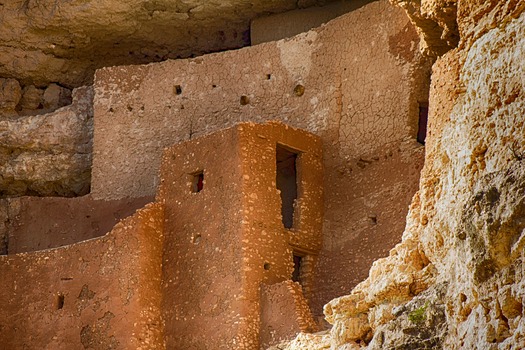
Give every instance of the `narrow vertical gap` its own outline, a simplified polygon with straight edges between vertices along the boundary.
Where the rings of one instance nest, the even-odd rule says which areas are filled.
[[[296,162],[298,153],[277,144],[276,151],[276,186],[279,191],[280,189],[282,222],[285,228],[292,228],[294,219],[294,204],[297,197],[297,175]]]
[[[59,310],[63,308],[65,299],[64,295],[61,293],[60,292],[57,296],[56,303],[56,309]]]
[[[8,255],[9,253],[9,244],[8,233],[6,232],[4,237],[3,237],[1,246],[3,246],[3,247],[0,251],[0,255]]]
[[[419,119],[417,137],[417,141],[422,144],[425,144],[426,135],[427,133],[428,111],[428,103],[420,103],[419,108]]]
[[[298,255],[295,253],[294,252],[293,258],[294,268],[291,279],[292,279],[292,281],[301,283],[301,270],[302,256]]]

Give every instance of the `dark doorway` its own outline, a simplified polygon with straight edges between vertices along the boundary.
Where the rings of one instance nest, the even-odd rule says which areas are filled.
[[[280,145],[277,145],[276,150],[276,187],[280,190],[282,221],[285,228],[293,228],[294,208],[294,203],[297,198],[297,177],[296,162],[298,153],[291,150]]]
[[[302,257],[298,255],[294,254],[293,256],[294,268],[292,275],[292,281],[301,283],[301,269]]]
[[[427,132],[428,110],[428,104],[424,103],[426,104],[420,104],[419,107],[419,120],[417,137],[417,141],[422,144],[425,144],[425,141]]]

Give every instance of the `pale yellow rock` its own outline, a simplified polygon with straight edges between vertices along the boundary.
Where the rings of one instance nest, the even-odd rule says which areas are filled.
[[[48,196],[59,195],[64,196],[83,195],[89,191],[91,162],[93,123],[93,109],[92,105],[93,93],[91,87],[83,87],[74,90],[72,104],[47,114],[23,116],[16,118],[0,119],[0,187],[0,195],[14,195],[37,194]]]

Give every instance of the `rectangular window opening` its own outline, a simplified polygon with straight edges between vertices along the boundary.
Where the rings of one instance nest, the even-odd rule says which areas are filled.
[[[294,219],[294,205],[297,198],[297,171],[296,164],[298,153],[291,150],[280,145],[277,145],[276,150],[276,186],[279,191],[280,189],[282,222],[285,228],[292,228]]]
[[[293,258],[294,268],[291,279],[292,279],[292,281],[301,283],[301,270],[302,256],[296,255],[296,253],[294,253]]]
[[[422,144],[425,144],[425,141],[427,132],[428,110],[428,103],[420,103],[419,108],[419,119],[417,137],[417,141]]]
[[[191,190],[193,193],[197,193],[201,191],[202,191],[204,184],[204,173],[205,172],[202,171],[192,174],[192,183]]]

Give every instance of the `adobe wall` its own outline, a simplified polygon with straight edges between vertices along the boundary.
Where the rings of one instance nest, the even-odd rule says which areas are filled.
[[[245,207],[243,222],[245,239],[250,243],[249,253],[251,258],[247,265],[249,269],[247,274],[251,280],[259,280],[268,284],[280,282],[284,279],[291,279],[293,268],[293,253],[300,254],[313,263],[308,266],[303,263],[300,275],[306,297],[310,299],[316,282],[311,274],[322,246],[323,238],[322,232],[323,206],[323,179],[322,146],[320,138],[301,130],[289,127],[284,124],[272,122],[263,125],[257,124],[242,125],[240,145],[243,173],[246,177],[242,194]],[[297,193],[293,213],[293,226],[289,229],[284,227],[281,210],[282,202],[276,183],[276,144],[286,146],[298,152],[296,163],[297,175]],[[252,286],[253,295],[259,294]],[[263,271],[267,268],[271,273]],[[264,272],[263,278],[258,277]]]
[[[322,186],[321,142],[317,137],[301,130],[297,130],[280,123],[244,124],[174,146],[166,151],[163,157],[161,187],[156,200],[165,204],[165,243],[163,268],[164,284],[163,314],[168,348],[259,349],[260,299],[260,284],[281,282],[291,278],[293,267],[292,245],[317,254],[321,246]],[[276,185],[276,146],[278,142],[301,152],[297,160],[300,176],[299,195],[293,229],[284,229],[281,214],[281,202]],[[204,180],[200,192],[193,187],[194,174],[203,172]]]
[[[4,229],[0,228],[0,232],[5,231],[6,253],[13,254],[41,250],[63,246],[101,236],[109,232],[118,221],[133,214],[137,209],[152,201],[152,197],[108,201],[100,200],[94,200],[89,196],[73,198],[47,197],[19,197],[5,200],[6,208],[9,218],[6,222]]]
[[[384,256],[398,243],[404,230],[409,203],[418,189],[418,179],[424,160],[424,151],[401,144],[399,148],[376,153],[377,155],[352,163],[345,170],[350,174],[338,174],[329,181],[325,181],[325,192],[332,193],[332,197],[326,200],[325,206],[324,245],[319,258],[319,263],[316,275],[316,292],[313,306],[315,311],[320,310],[327,301],[350,292],[360,281],[367,277],[370,267],[375,260]]]
[[[166,329],[165,337],[168,349],[189,348],[204,349],[210,346],[227,349],[237,347],[238,336],[246,330],[246,324],[240,317],[244,283],[243,268],[242,236],[240,223],[242,216],[242,174],[240,166],[238,134],[234,128],[186,143],[182,143],[166,151],[162,171],[162,182],[157,201],[165,203],[165,241],[163,261],[163,288],[164,294],[162,311]],[[201,192],[192,192],[192,174],[203,170],[205,175]]]
[[[0,298],[3,302],[0,312],[0,337],[4,349],[163,349],[162,328],[159,317],[162,244],[162,234],[158,229],[162,227],[163,213],[161,205],[150,205],[120,223],[106,236],[65,247],[37,252],[0,256],[0,269],[1,273]]]
[[[265,349],[282,341],[291,339],[301,332],[308,333],[315,332],[317,326],[312,316],[307,303],[303,296],[301,287],[298,282],[286,281],[277,284],[261,286],[261,325],[260,340],[261,348]]]
[[[402,10],[393,7],[386,1],[377,1],[334,20],[322,27],[289,39],[238,50],[203,56],[195,59],[170,61],[142,66],[109,67],[97,71],[95,79],[95,119],[92,191],[94,198],[113,199],[151,195],[160,181],[157,176],[162,148],[244,121],[262,122],[275,119],[320,135],[324,146],[325,189],[324,232],[327,238],[322,256],[335,258],[343,252],[340,269],[349,270],[362,260],[362,252],[355,249],[355,243],[366,240],[369,262],[382,255],[400,238],[410,197],[415,191],[424,149],[415,142],[419,103],[427,100],[429,78],[429,63],[418,54],[418,37]],[[367,276],[368,266],[355,273],[327,279],[328,285],[317,303],[316,311],[320,312],[321,305],[333,297],[350,290],[356,281]],[[377,237],[377,227],[368,225],[368,215],[376,215],[378,223],[385,222],[381,236]],[[332,274],[331,264],[325,263],[317,275],[326,276]],[[378,182],[372,184],[367,180],[376,178]],[[392,241],[385,241],[383,236],[392,237]],[[399,227],[386,223],[399,222]]]

